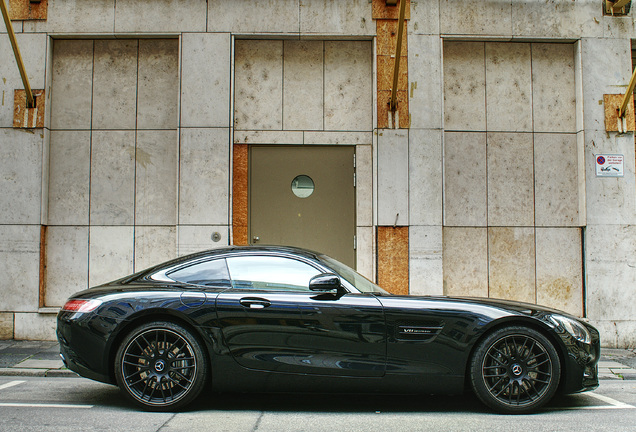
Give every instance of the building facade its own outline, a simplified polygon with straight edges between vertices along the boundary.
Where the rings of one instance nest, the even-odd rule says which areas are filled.
[[[628,110],[627,132],[617,132],[611,114],[613,101],[626,91],[632,72],[632,40],[636,35],[633,14],[606,14],[604,1],[407,0],[403,45],[396,56],[399,6],[388,6],[386,0],[92,0],[46,0],[32,5],[28,0],[9,0],[10,15],[32,88],[45,91],[39,106],[42,128],[20,124],[17,90],[23,88],[5,26],[0,26],[0,272],[0,337],[22,339],[53,339],[56,312],[70,294],[187,253],[232,244],[291,244],[328,252],[396,294],[482,296],[545,304],[588,319],[600,329],[604,347],[636,346],[636,189],[632,102]],[[397,110],[388,106],[395,81]],[[397,80],[393,80],[396,57],[401,60]]]

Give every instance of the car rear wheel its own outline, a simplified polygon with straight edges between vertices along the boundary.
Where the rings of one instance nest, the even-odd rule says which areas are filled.
[[[486,337],[477,348],[471,361],[471,379],[473,390],[482,402],[497,411],[504,413],[525,413],[533,411],[547,403],[556,392],[560,379],[561,370],[559,356],[551,342],[542,334],[530,328],[519,326],[498,329]]]
[[[131,332],[125,337],[118,349],[115,361],[115,374],[118,386],[129,399],[146,410],[159,411],[176,410],[188,404],[198,396],[206,384],[209,368],[205,353],[197,338],[188,330],[174,323],[159,321],[142,325]]]

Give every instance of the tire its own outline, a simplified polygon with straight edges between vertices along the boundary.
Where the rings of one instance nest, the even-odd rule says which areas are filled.
[[[201,392],[206,384],[209,373],[209,366],[205,352],[197,338],[188,330],[179,325],[170,322],[158,321],[139,326],[125,337],[118,348],[115,359],[115,378],[120,389],[133,403],[148,411],[171,411],[180,409],[194,400]]]
[[[470,369],[471,384],[476,395],[483,403],[498,412],[510,414],[520,414],[534,411],[544,405],[554,396],[560,381],[561,367],[558,354],[552,343],[544,335],[530,328],[519,326],[501,328],[492,332],[479,344],[472,358]]]

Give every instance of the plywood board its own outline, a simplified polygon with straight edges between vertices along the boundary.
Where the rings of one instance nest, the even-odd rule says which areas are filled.
[[[248,232],[247,228],[248,214],[248,145],[242,144],[235,144],[233,147],[233,188],[232,193],[233,215],[233,245],[248,245]]]
[[[377,229],[377,234],[378,284],[384,289],[394,294],[405,295],[409,293],[409,227],[401,227],[379,226]]]
[[[624,95],[620,94],[604,94],[604,101],[605,123],[605,128],[607,132],[619,132],[619,126],[618,111],[622,102]],[[626,129],[620,132],[635,131],[636,129],[635,124],[634,105],[634,101],[633,96],[629,98],[629,102],[626,109],[625,118]]]
[[[14,107],[13,128],[44,128],[45,98],[45,94],[44,90],[32,90],[33,96],[35,100],[35,108],[27,108],[26,94],[26,90],[14,90]]]
[[[386,0],[373,0],[372,5],[373,10],[372,13],[372,19],[399,19],[400,4],[402,0],[398,0],[395,6],[386,6]],[[410,19],[410,0],[406,0],[405,11],[405,19]]]
[[[32,2],[29,0],[9,0],[9,15],[11,20],[46,20],[47,16],[48,0],[41,0],[37,2]]]

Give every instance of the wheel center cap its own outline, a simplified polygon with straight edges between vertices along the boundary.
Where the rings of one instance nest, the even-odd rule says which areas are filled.
[[[166,366],[164,361],[162,360],[160,360],[156,362],[154,366],[155,370],[160,373],[164,371],[165,367]]]
[[[522,374],[523,370],[523,368],[518,364],[514,364],[511,368],[511,373],[512,371],[513,375],[518,376]]]

